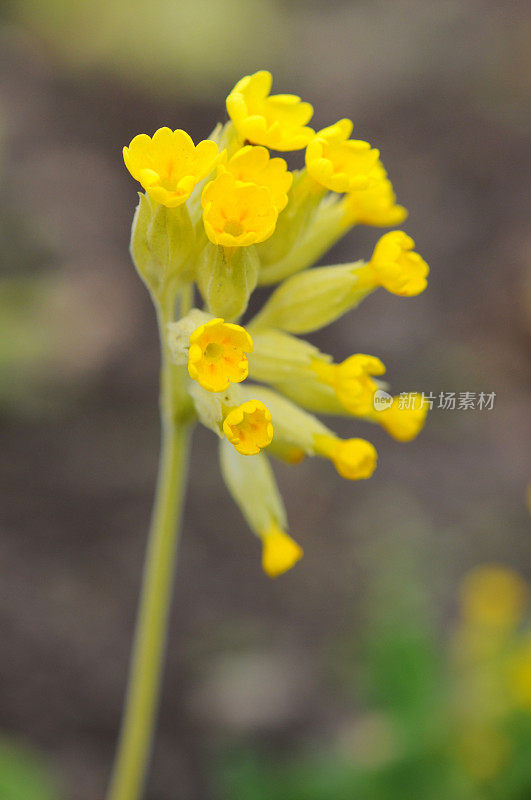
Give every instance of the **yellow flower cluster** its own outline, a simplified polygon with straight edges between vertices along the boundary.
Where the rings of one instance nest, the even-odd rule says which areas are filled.
[[[263,540],[263,569],[272,577],[288,570],[302,555],[302,549],[286,533],[286,515],[265,451],[292,464],[309,455],[330,459],[341,476],[352,481],[371,477],[378,459],[374,445],[361,438],[340,439],[312,413],[344,414],[379,424],[399,441],[411,440],[421,430],[427,411],[419,399],[418,407],[401,408],[397,398],[381,412],[374,402],[385,367],[377,357],[357,353],[338,364],[300,336],[331,323],[381,286],[397,296],[415,296],[425,289],[428,266],[414,250],[413,240],[400,230],[383,234],[369,260],[312,269],[316,260],[355,224],[393,226],[403,221],[408,213],[398,205],[378,150],[365,141],[351,138],[353,123],[345,118],[317,132],[308,126],[314,111],[310,104],[291,94],[271,95],[272,74],[263,70],[240,80],[226,99],[230,122],[216,127],[210,138],[195,145],[186,132],[162,127],[151,137],[140,133],[123,152],[126,167],[143,188],[133,225],[131,249],[137,269],[154,297],[175,368],[187,371],[190,402],[197,417],[219,437],[221,470],[229,489],[255,533]],[[244,327],[239,323],[256,285],[279,284],[261,310]],[[284,158],[270,155],[270,150],[285,152],[305,148],[305,168],[290,171]],[[195,281],[205,304],[201,310],[186,302]]]

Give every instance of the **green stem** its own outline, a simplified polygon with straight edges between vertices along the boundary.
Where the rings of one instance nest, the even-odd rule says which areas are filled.
[[[172,318],[174,301],[174,296],[157,306],[162,353],[160,402],[162,433],[161,453],[156,493],[145,562],[143,579],[122,726],[107,800],[137,800],[141,797],[151,754],[160,691],[172,591],[179,527],[187,468],[191,415],[184,385],[184,368],[171,364],[165,338],[166,323]],[[189,299],[182,296],[181,312],[186,313],[185,305],[189,304]]]

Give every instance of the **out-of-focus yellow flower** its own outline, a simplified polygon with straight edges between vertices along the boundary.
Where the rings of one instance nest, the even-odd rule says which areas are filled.
[[[518,644],[515,650],[510,656],[508,666],[508,672],[510,691],[512,697],[516,705],[525,709],[531,710],[531,636],[527,636],[522,642]]]
[[[376,246],[368,266],[368,271],[373,274],[378,283],[389,291],[400,296],[415,296],[422,292],[427,286],[427,278],[429,267],[419,254],[413,251],[415,244],[412,238],[401,231],[393,231],[382,236]]]
[[[332,364],[320,359],[314,359],[311,364],[311,368],[322,382],[332,387],[339,401],[347,411],[358,416],[367,416],[373,411],[373,396],[378,386],[371,376],[382,375],[385,371],[385,366],[377,357],[361,354],[354,354],[339,364]]]
[[[203,218],[206,233],[212,243],[226,247],[239,247],[248,246],[265,240],[274,232],[279,210],[274,205],[269,190],[261,186],[239,182],[230,172],[225,172],[207,184],[202,194]]]
[[[373,410],[370,416],[373,421],[379,423],[395,440],[405,442],[414,439],[423,428],[429,407],[428,403],[420,393],[412,392],[407,394],[408,402],[404,404],[401,396],[395,396],[390,406],[379,410]]]
[[[482,782],[489,780],[501,772],[506,763],[510,753],[511,745],[505,733],[493,727],[483,725],[471,726],[466,732],[461,735],[459,742],[459,756],[469,774],[476,780]]]
[[[197,380],[202,387],[212,392],[221,392],[227,389],[230,383],[238,383],[244,380],[248,374],[248,362],[245,354],[253,351],[253,342],[250,336],[242,326],[230,323],[226,323],[220,318],[214,318],[197,328],[191,335],[189,340],[188,363],[188,371],[191,378]]]
[[[272,80],[271,73],[264,70],[245,77],[237,83],[227,98],[226,104],[228,112],[241,138],[255,144],[263,145],[272,149],[282,151],[297,150],[305,147],[314,136],[314,131],[306,126],[313,114],[313,107],[308,103],[304,102],[297,96],[289,94],[270,95]]]
[[[287,204],[288,200],[287,194],[292,184],[293,176],[288,170],[286,161],[282,158],[270,158],[268,150],[263,146],[248,146],[242,148],[236,152],[228,162],[220,164],[220,172],[229,171],[239,182],[254,184],[261,186],[269,190],[272,202],[278,212],[282,211]]]
[[[352,189],[345,199],[344,203],[345,217],[350,224],[361,224],[380,227],[393,227],[400,224],[407,218],[408,212],[404,207],[396,203],[396,196],[391,182],[388,178],[382,164],[378,161],[371,174],[371,178],[366,187]]]
[[[271,414],[265,405],[260,401],[251,399],[245,402],[230,411],[223,421],[223,432],[228,440],[241,455],[255,455],[270,444],[273,437],[273,427],[271,421]]]
[[[525,608],[528,592],[526,583],[517,573],[506,567],[499,565],[482,565],[471,570],[464,578],[461,588],[461,608],[465,623],[476,626],[507,630],[512,630],[518,623],[522,617]]]
[[[373,148],[365,141],[349,139],[353,126],[352,121],[343,118],[333,125],[318,132],[307,146],[305,159],[308,172],[313,179],[329,190],[341,193],[355,190],[365,189],[369,186],[371,174],[379,158],[379,151]]]
[[[129,172],[155,201],[167,207],[177,207],[189,198],[196,184],[213,170],[218,156],[218,148],[215,142],[208,140],[200,141],[196,147],[190,137],[184,130],[173,130],[165,126],[156,131],[152,138],[143,133],[135,136],[128,147],[123,148],[124,161]]]
[[[303,556],[303,550],[292,538],[274,523],[263,535],[262,565],[265,572],[268,576],[273,578],[279,576],[293,567]]]
[[[315,451],[318,455],[331,460],[339,474],[346,479],[351,480],[367,479],[373,474],[377,463],[377,451],[371,443],[361,438],[355,438],[344,440],[332,435],[322,434],[316,434],[313,439]]]

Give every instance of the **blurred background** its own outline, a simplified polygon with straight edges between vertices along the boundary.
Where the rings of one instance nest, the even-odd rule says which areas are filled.
[[[2,505],[1,515],[0,800],[102,800],[118,731],[158,455],[157,336],[151,303],[129,260],[128,241],[137,188],[122,164],[121,149],[136,134],[169,125],[202,140],[225,115],[224,98],[239,77],[265,67],[274,73],[274,91],[297,93],[314,105],[316,130],[345,116],[354,120],[355,135],[379,148],[399,198],[411,213],[404,226],[432,268],[428,291],[411,301],[380,292],[313,340],[339,360],[354,352],[370,352],[385,361],[393,391],[496,392],[494,410],[434,410],[419,440],[401,445],[379,430],[342,422],[340,432],[368,436],[379,449],[379,467],[371,481],[348,485],[320,460],[276,469],[288,508],[292,535],[305,546],[305,559],[288,575],[272,582],[261,573],[259,548],[222,485],[211,433],[196,431],[160,718],[147,800],[523,800],[531,796],[531,648],[524,582],[531,572],[526,486],[529,476],[528,353],[531,313],[528,212],[524,192],[529,164],[526,119],[531,21],[524,2],[295,0],[5,0],[0,6],[0,319],[0,385]],[[324,260],[330,264],[370,256],[379,230],[356,227]]]

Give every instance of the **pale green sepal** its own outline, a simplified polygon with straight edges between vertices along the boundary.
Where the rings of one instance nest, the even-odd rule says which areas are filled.
[[[185,204],[172,208],[168,208],[155,202],[147,195],[140,193],[138,206],[135,211],[132,225],[130,249],[133,261],[139,274],[153,294],[158,298],[163,293],[170,283],[182,277],[186,263],[191,253],[195,239],[193,226]]]
[[[361,266],[363,261],[349,264],[311,269],[286,279],[273,294],[262,310],[248,325],[249,332],[254,336],[254,329],[269,327],[276,327],[292,333],[302,334],[317,330],[329,324],[354,307],[375,288],[357,275],[354,270]]]
[[[197,381],[189,380],[187,388],[195,407],[200,422],[221,438],[223,437],[222,425],[223,423],[223,407],[222,400],[223,394],[210,392],[201,387]]]
[[[260,258],[261,268],[259,280],[262,284],[262,272],[267,272],[284,259],[298,247],[298,242],[306,236],[307,231],[313,227],[316,211],[322,200],[325,191],[307,175],[306,168],[294,173],[293,183],[288,193],[288,203],[285,209],[279,215],[274,233],[264,242],[256,246]]]
[[[290,243],[290,247],[271,249],[264,252],[263,248],[278,236],[277,232],[282,230],[283,216],[291,212],[289,204],[279,217],[276,230],[272,237],[259,247],[259,253],[261,257],[261,267],[259,275],[259,285],[269,285],[278,282],[313,265],[347,232],[351,225],[347,220],[342,206],[334,197],[329,195],[322,200],[316,211],[313,207],[312,212],[298,229],[294,226],[293,231],[296,235],[292,238],[289,230],[283,234]]]
[[[248,357],[250,377],[261,382],[276,384],[285,381],[292,381],[296,382],[314,374],[309,369],[313,359],[320,359],[329,361],[331,357],[321,354],[317,347],[308,342],[277,329],[268,328],[258,330],[253,335],[254,348],[252,353]]]
[[[314,374],[313,378],[308,376],[305,380],[279,382],[275,383],[275,388],[294,402],[306,409],[315,413],[332,415],[351,416],[349,412],[340,404],[332,387],[320,382]]]
[[[227,321],[233,321],[242,315],[247,307],[250,295],[256,286],[258,274],[259,262],[255,247],[243,247],[227,248],[208,242],[200,255],[197,270],[197,279],[200,290],[210,312],[217,317],[221,317]]]
[[[188,352],[190,345],[190,336],[196,329],[210,320],[213,316],[201,310],[194,308],[188,314],[177,321],[168,323],[167,328],[167,341],[171,356],[172,362],[178,365],[183,365],[188,363]]]
[[[264,453],[260,453],[251,457],[240,455],[228,441],[220,441],[219,449],[220,463],[222,475],[229,491],[254,533],[259,536],[264,534],[274,523],[282,529],[287,528],[287,520],[285,508],[275,480],[273,472],[268,459]]]

